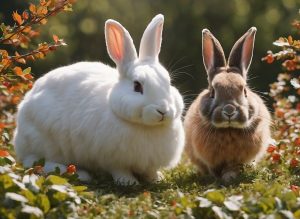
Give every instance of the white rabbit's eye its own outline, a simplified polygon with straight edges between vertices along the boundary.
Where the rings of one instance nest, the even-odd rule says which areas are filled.
[[[140,82],[136,81],[134,81],[134,90],[135,92],[139,92],[139,93],[143,94],[143,88]]]
[[[245,87],[244,92],[245,97],[247,97],[247,89]]]

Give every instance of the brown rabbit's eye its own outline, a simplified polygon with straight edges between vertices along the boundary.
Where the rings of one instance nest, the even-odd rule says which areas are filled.
[[[214,98],[215,96],[215,92],[213,88],[212,88],[210,92],[210,98]]]
[[[139,92],[139,93],[143,94],[143,88],[140,82],[136,81],[134,81],[134,90],[135,92]]]

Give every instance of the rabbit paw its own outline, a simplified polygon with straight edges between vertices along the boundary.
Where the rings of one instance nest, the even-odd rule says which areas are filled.
[[[76,172],[78,175],[79,180],[85,182],[90,182],[92,179],[91,175],[86,171],[84,170],[77,170],[77,172]]]
[[[237,176],[237,172],[233,171],[227,171],[229,172],[225,172],[222,176],[221,178],[224,183],[228,183],[235,179]]]
[[[164,175],[159,171],[154,171],[150,173],[149,173],[145,175],[144,174],[144,179],[148,182],[158,182],[164,179]]]
[[[136,185],[140,184],[139,183],[137,179],[130,173],[128,172],[116,171],[112,173],[113,178],[116,184],[123,186]]]

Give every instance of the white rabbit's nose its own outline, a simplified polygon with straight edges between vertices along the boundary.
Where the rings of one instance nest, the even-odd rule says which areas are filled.
[[[158,110],[158,108],[156,111],[163,116],[167,113],[162,111],[163,110]]]
[[[231,104],[228,104],[224,106],[222,110],[222,113],[226,115],[225,116],[229,117],[233,116],[236,112],[236,108],[235,106]]]

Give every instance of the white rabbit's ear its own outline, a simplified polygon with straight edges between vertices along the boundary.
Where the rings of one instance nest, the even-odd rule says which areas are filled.
[[[142,60],[149,59],[153,59],[157,60],[159,55],[161,46],[162,38],[162,33],[164,20],[164,16],[161,14],[159,14],[154,17],[145,30],[142,37],[140,45],[139,54],[139,59]]]
[[[224,67],[226,66],[226,62],[224,52],[222,47],[220,43],[219,42],[208,29],[203,29],[202,32],[202,52],[204,65],[208,75],[208,81],[211,82],[216,72],[215,69],[219,67]]]
[[[106,21],[105,26],[105,35],[107,50],[111,58],[116,64],[118,68],[121,68],[125,65],[137,59],[137,55],[135,47],[133,43],[133,41],[129,33],[121,24],[116,21],[110,19]]]
[[[254,46],[255,36],[257,30],[255,27],[251,27],[234,45],[230,53],[228,61],[228,66],[233,67],[237,67],[242,71],[243,77],[247,78],[246,77],[246,75],[252,60]]]

